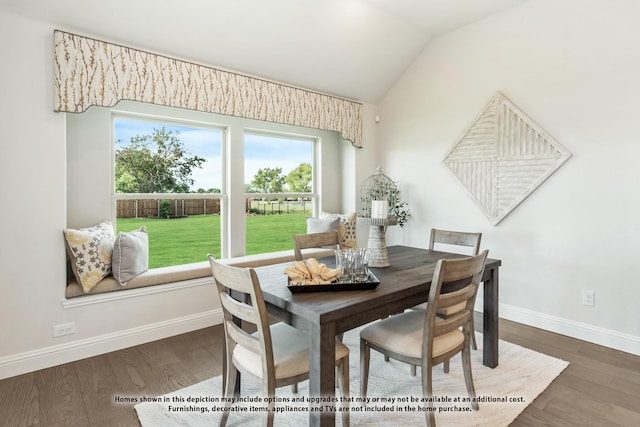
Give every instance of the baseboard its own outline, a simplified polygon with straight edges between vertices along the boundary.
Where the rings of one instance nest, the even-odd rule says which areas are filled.
[[[500,303],[499,308],[499,317],[509,320],[571,337],[625,352],[640,356],[640,337],[608,329],[566,319],[561,317],[538,312],[516,306]],[[482,302],[479,297],[476,303],[476,307],[482,310]]]
[[[169,320],[113,333],[53,346],[0,358],[0,379],[6,378],[98,355],[192,331],[222,323],[223,316],[221,308],[197,314]]]

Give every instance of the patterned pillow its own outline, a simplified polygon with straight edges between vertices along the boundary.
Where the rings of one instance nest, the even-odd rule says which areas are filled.
[[[93,287],[105,277],[111,273],[112,262],[112,255],[115,238],[113,227],[110,221],[104,221],[97,225],[77,230],[73,229],[64,229],[67,251],[72,269],[78,283],[82,286],[85,293],[89,292]]]
[[[322,212],[322,218],[337,218],[341,221],[338,229],[340,238],[340,245],[341,249],[355,248],[357,247],[356,232],[356,213],[354,212],[347,214],[342,214]]]

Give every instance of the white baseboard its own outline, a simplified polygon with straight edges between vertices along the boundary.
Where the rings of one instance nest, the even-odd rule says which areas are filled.
[[[223,316],[221,309],[216,309],[205,312],[108,334],[62,344],[0,358],[0,379],[6,378],[98,355],[196,330],[222,323]]]
[[[556,316],[538,312],[523,308],[506,304],[500,303],[499,308],[499,317],[516,322],[546,330],[596,344],[640,356],[640,337],[604,328],[570,320]],[[476,302],[476,307],[480,312],[482,309],[482,302],[479,297]]]

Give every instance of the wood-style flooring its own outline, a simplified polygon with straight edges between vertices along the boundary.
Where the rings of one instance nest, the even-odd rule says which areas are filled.
[[[115,402],[119,398],[162,395],[221,374],[222,366],[222,326],[216,326],[185,334],[50,368],[6,379],[0,381],[0,426],[14,427],[29,426],[140,426],[132,403]],[[640,357],[509,321],[500,320],[500,335],[502,339],[570,362],[569,367],[514,421],[513,426],[640,426]],[[481,319],[476,319],[476,327],[481,324]]]

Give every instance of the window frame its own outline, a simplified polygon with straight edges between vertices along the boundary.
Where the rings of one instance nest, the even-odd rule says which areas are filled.
[[[223,259],[246,254],[246,219],[242,217],[242,221],[233,221],[232,203],[240,203],[230,193],[237,179],[232,172],[232,151],[230,147],[235,137],[239,137],[243,144],[242,151],[244,155],[244,139],[246,134],[254,134],[270,136],[278,138],[307,141],[312,143],[312,188],[310,193],[287,192],[283,193],[250,193],[242,192],[243,205],[242,210],[246,213],[247,198],[292,198],[303,197],[311,200],[312,216],[318,216],[322,202],[321,191],[321,164],[319,155],[323,137],[302,132],[289,132],[285,130],[275,130],[253,126],[235,126],[222,120],[207,122],[185,118],[179,118],[158,114],[135,112],[117,109],[111,109],[111,169],[110,189],[111,195],[111,215],[115,225],[118,200],[157,200],[161,199],[178,200],[195,199],[220,200],[220,251]],[[222,132],[221,153],[222,162],[221,167],[222,179],[219,193],[116,193],[115,188],[115,153],[116,149],[115,122],[119,118],[133,119],[148,122],[157,123],[159,127],[163,125],[173,125],[218,130]],[[241,252],[237,246],[232,246],[231,234],[238,226],[242,227],[243,242]],[[244,190],[244,171],[246,158],[242,157],[242,187]]]

